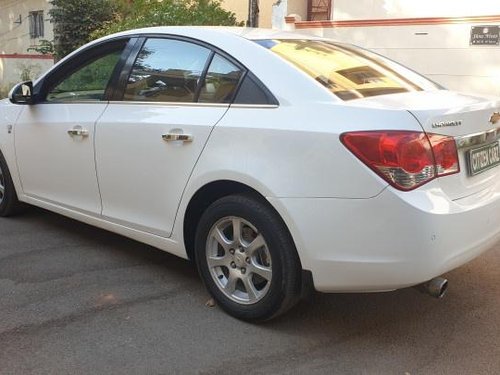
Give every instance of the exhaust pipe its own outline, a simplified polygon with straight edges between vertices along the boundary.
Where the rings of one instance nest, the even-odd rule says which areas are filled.
[[[437,277],[417,286],[417,289],[426,294],[438,299],[443,298],[446,293],[448,286],[448,280],[441,277]]]

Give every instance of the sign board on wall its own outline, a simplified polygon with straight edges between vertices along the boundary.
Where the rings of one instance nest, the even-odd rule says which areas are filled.
[[[470,41],[470,45],[483,45],[498,46],[500,41],[500,26],[473,26],[471,28]]]

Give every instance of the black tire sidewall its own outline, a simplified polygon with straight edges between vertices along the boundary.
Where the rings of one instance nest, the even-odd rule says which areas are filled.
[[[236,195],[222,198],[211,205],[202,216],[197,229],[195,241],[196,261],[199,272],[208,290],[223,309],[232,315],[240,319],[252,321],[261,321],[269,319],[278,313],[283,307],[290,289],[295,290],[288,285],[298,276],[293,273],[298,272],[294,245],[290,240],[287,230],[273,211],[263,202],[251,197]],[[235,216],[240,217],[249,222],[263,235],[271,255],[272,263],[272,277],[270,287],[266,295],[256,303],[251,305],[239,304],[226,297],[216,284],[211,275],[206,260],[206,244],[210,230],[217,221],[227,216]]]
[[[3,173],[4,185],[4,196],[2,201],[0,204],[0,216],[9,216],[14,214],[19,205],[17,197],[8,166],[4,157],[0,151],[0,165]]]

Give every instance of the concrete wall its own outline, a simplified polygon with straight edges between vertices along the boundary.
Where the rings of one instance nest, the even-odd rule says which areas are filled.
[[[48,13],[50,6],[48,0],[0,0],[0,88],[4,93],[6,88],[19,81],[24,77],[28,76],[34,78],[39,75],[53,65],[53,60],[47,56],[41,56],[34,51],[27,52],[28,48],[37,45],[41,39],[53,40],[52,26],[49,21],[49,17]],[[44,36],[40,38],[31,39],[29,26],[30,22],[29,17],[29,12],[43,10],[44,14]]]
[[[498,14],[500,13],[500,5],[498,0],[476,0],[472,1],[458,0],[333,0],[333,20],[373,19],[409,18],[424,17],[453,17],[476,16]]]
[[[223,7],[228,10],[236,14],[238,21],[242,21],[246,23],[248,19],[248,12],[249,0],[222,0],[221,2]],[[259,0],[259,19],[260,27],[271,27],[272,9],[273,0]]]
[[[289,14],[299,14],[304,21],[307,15],[307,0],[259,0],[259,27],[266,28],[270,28],[274,25],[279,28],[284,21],[284,17]],[[222,0],[222,4],[224,8],[235,13],[238,21],[246,22],[248,18],[248,0]],[[278,11],[278,18],[276,18],[276,11]],[[274,9],[275,16],[273,19],[273,10]]]
[[[246,0],[222,0],[221,3],[223,7],[227,10],[232,12],[235,13],[237,20],[240,21],[246,22],[248,18],[248,1]]]
[[[300,16],[302,20],[306,20],[307,18],[307,0],[287,0],[288,12],[288,14],[295,14]]]

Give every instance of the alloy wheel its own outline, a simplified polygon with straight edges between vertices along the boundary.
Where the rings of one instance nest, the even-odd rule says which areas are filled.
[[[272,264],[270,252],[263,236],[251,223],[241,217],[229,216],[218,220],[209,231],[206,247],[206,260],[211,275],[215,283],[225,296],[235,302],[242,304],[254,304],[264,298],[270,288],[272,277]]]

